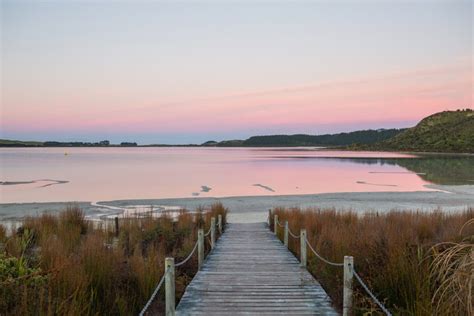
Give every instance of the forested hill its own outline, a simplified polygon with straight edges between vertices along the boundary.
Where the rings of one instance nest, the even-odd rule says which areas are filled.
[[[403,131],[403,129],[381,129],[377,130],[365,130],[345,133],[318,135],[305,135],[305,134],[289,135],[254,136],[242,142],[242,146],[253,146],[257,147],[268,146],[344,146],[357,143],[360,144],[371,144],[391,138]]]
[[[308,135],[304,134],[288,135],[253,136],[245,140],[238,140],[218,142],[210,141],[201,145],[205,146],[234,147],[238,146],[255,147],[280,147],[303,146],[345,146],[353,144],[373,144],[390,138],[402,132],[404,129],[380,129],[378,130],[368,130],[345,133],[318,135]]]
[[[392,138],[367,147],[367,149],[376,150],[418,151],[431,152],[445,152],[468,153],[474,153],[474,112],[471,108],[466,110],[448,111],[437,113],[427,117],[422,120],[415,126],[406,130]]]

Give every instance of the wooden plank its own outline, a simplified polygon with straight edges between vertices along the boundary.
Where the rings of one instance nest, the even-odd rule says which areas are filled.
[[[254,223],[250,224],[229,224],[213,250],[206,259],[201,269],[196,275],[186,290],[176,310],[176,315],[337,315],[327,294],[317,281],[312,277],[293,255],[268,229],[264,223]]]

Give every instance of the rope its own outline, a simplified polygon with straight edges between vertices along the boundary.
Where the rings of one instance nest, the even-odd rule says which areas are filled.
[[[212,227],[210,227],[208,231],[204,236],[205,237],[209,235],[211,231]]]
[[[164,273],[162,277],[154,291],[144,307],[141,311],[139,315],[139,316],[143,316],[146,311],[149,307],[152,302],[155,298],[161,287],[165,279],[166,274],[170,271],[168,269],[168,271]],[[175,264],[175,268],[183,265],[188,261],[189,261],[192,256],[196,250],[198,246],[198,241],[196,241],[195,245],[190,253],[185,259],[180,262]],[[211,233],[211,228],[209,228],[209,231],[203,236],[207,236]],[[207,240],[211,243],[210,239],[208,237]]]
[[[168,271],[164,273],[156,288],[155,289],[150,298],[144,307],[141,311],[139,315],[139,316],[143,316],[146,311],[149,307],[157,294],[159,291],[165,279],[166,274],[170,271],[168,269]]]
[[[143,316],[146,311],[149,307],[152,302],[155,298],[161,287],[165,279],[166,274],[170,271],[168,269],[168,271],[164,273],[156,288],[155,289],[150,298],[140,313],[139,316]],[[196,241],[196,242],[193,249],[187,257],[182,261],[176,264],[175,263],[175,268],[184,265],[192,256],[196,250],[198,246],[198,241]]]
[[[289,227],[288,226],[288,231],[290,235],[294,238],[300,238],[300,235],[296,235],[292,233]],[[284,224],[280,224],[280,221],[277,222],[277,223],[279,227],[284,228],[285,226]]]
[[[369,289],[367,286],[362,280],[355,270],[354,268],[353,273],[354,275],[357,280],[367,293],[374,301],[379,307],[387,316],[391,316],[392,315],[387,309],[375,296]]]
[[[312,251],[319,259],[328,264],[334,266],[344,266],[344,264],[342,263],[335,263],[328,260],[319,255],[314,249],[309,242],[307,238],[305,239],[306,243]]]
[[[206,241],[208,241],[210,247],[212,248],[211,238],[210,240],[210,238],[206,238]]]
[[[384,313],[388,316],[392,316],[392,315],[388,310],[376,297],[370,290],[366,284],[365,284],[357,273],[354,268],[353,273],[354,275],[357,280],[364,289],[366,292],[373,300]],[[307,238],[304,239],[306,243],[313,253],[316,256],[321,260],[326,263],[333,266],[344,266],[344,263],[338,263],[332,262],[326,259],[317,253],[313,247],[312,247]],[[288,233],[294,238],[300,238],[302,234],[298,235],[293,234],[289,227],[288,228]],[[281,225],[278,220],[277,222],[275,223],[281,227],[283,227],[286,225]]]
[[[288,228],[288,231],[290,235],[294,238],[300,238],[301,237],[301,233],[300,235],[296,235],[291,232],[290,228]]]
[[[189,255],[182,261],[176,264],[175,263],[175,267],[178,267],[186,263],[192,256],[196,250],[198,246],[198,242],[197,240],[193,249]]]

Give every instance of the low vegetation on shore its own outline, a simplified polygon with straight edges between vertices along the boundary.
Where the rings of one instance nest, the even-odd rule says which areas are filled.
[[[474,208],[460,213],[449,213],[437,211],[431,213],[412,211],[394,211],[386,213],[367,213],[363,215],[347,211],[341,212],[331,209],[276,209],[274,214],[278,214],[280,222],[288,221],[290,230],[297,235],[302,227],[307,230],[308,240],[318,253],[332,262],[342,262],[345,255],[353,256],[356,271],[388,309],[397,315],[474,315],[473,305],[474,237]],[[342,307],[343,268],[330,266],[318,259],[308,249],[308,269],[320,282],[331,297],[336,307]],[[371,315],[380,311],[354,279],[355,289],[355,315]],[[299,257],[300,247],[299,240],[289,236],[289,249]],[[283,233],[281,228],[278,236],[283,240]]]
[[[70,206],[58,216],[44,215],[25,219],[22,226],[15,231],[13,235],[7,236],[5,228],[0,225],[0,315],[136,315],[144,306],[164,272],[164,257],[174,257],[177,262],[183,259],[192,251],[196,241],[198,228],[209,229],[212,216],[222,215],[225,224],[227,211],[221,204],[214,204],[209,211],[198,210],[193,213],[181,211],[176,219],[166,214],[158,218],[153,217],[120,219],[118,236],[113,227],[98,227],[91,222],[85,220],[83,212],[76,206]],[[176,271],[176,293],[178,300],[197,270],[197,257],[195,256]],[[149,310],[155,314],[162,314],[164,310],[163,296],[159,294]],[[206,242],[206,251],[210,250]]]

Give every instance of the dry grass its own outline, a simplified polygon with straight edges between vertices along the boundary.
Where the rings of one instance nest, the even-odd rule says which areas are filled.
[[[305,210],[295,209],[275,209],[281,222],[288,220],[290,229],[298,235],[301,228],[306,228],[311,245],[324,257],[334,262],[343,262],[344,255],[353,255],[355,263],[355,268],[371,289],[386,305],[393,312],[404,315],[430,315],[435,314],[437,302],[449,302],[448,304],[440,303],[440,314],[467,315],[465,311],[472,311],[472,303],[469,299],[472,295],[473,260],[472,254],[473,240],[473,225],[464,228],[460,236],[460,230],[467,221],[474,219],[474,208],[461,213],[447,213],[440,211],[429,213],[422,212],[394,211],[386,213],[368,213],[361,215],[348,211],[312,209]],[[342,269],[326,265],[308,251],[308,269],[321,283],[333,300],[336,307],[342,306]],[[355,296],[355,314],[378,313],[376,305],[357,286]],[[299,257],[299,241],[290,237],[290,249]],[[444,242],[453,242],[457,244],[442,244],[435,248],[433,246]],[[437,291],[439,286],[448,288]],[[281,228],[279,238],[283,237]]]
[[[221,204],[214,204],[209,212],[192,214],[182,211],[175,222],[170,216],[120,219],[120,232],[117,238],[114,230],[96,228],[89,222],[85,220],[82,212],[77,206],[71,206],[58,216],[44,215],[25,219],[22,226],[15,235],[8,238],[2,229],[0,233],[0,242],[4,243],[4,249],[0,249],[0,315],[53,315],[57,314],[78,315],[128,315],[137,314],[147,301],[163,273],[164,258],[169,256],[175,257],[178,262],[187,256],[195,244],[198,226],[209,226],[211,216],[220,214],[225,218],[227,210]],[[178,300],[197,269],[197,259],[195,255],[190,261],[177,270],[176,287]],[[163,313],[163,295],[159,295],[151,309],[158,314]]]
[[[470,316],[474,315],[473,298],[474,262],[474,234],[470,234],[459,242],[451,242],[438,244],[433,247],[434,259],[431,265],[431,272],[432,278],[436,280],[439,285],[433,296],[432,302],[435,307],[435,313],[438,315],[445,315],[455,311],[461,314]],[[474,219],[470,219],[460,230],[460,237],[467,230],[474,226]]]

